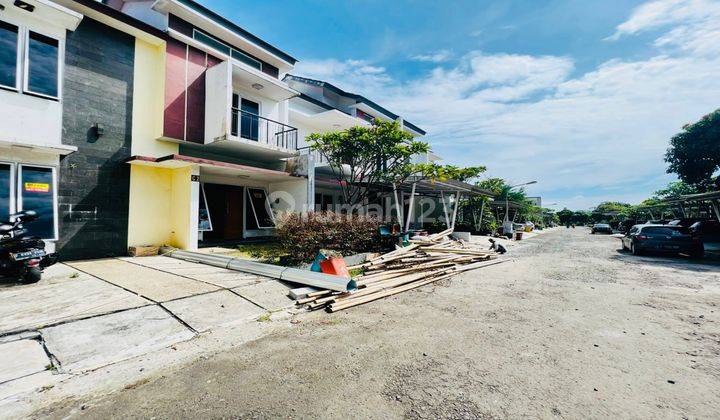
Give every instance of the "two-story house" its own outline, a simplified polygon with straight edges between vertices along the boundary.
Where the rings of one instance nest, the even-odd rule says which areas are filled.
[[[63,85],[66,37],[76,29],[82,20],[82,15],[51,1],[39,0],[0,0],[0,220],[7,220],[8,215],[24,209],[33,209],[39,213],[40,219],[27,227],[31,233],[47,240],[49,249],[54,249],[59,236],[58,187],[58,170],[61,157],[76,152],[76,147],[62,143],[62,117],[64,108]]]
[[[272,235],[274,227],[273,209],[294,209],[306,205],[309,196],[306,165],[299,164],[298,131],[288,121],[288,99],[298,95],[281,79],[294,67],[296,59],[208,9],[190,0],[130,1],[110,0],[108,6],[153,26],[168,36],[161,59],[146,68],[162,74],[162,94],[155,93],[162,102],[162,112],[147,117],[159,123],[154,129],[132,136],[132,155],[127,161],[130,165],[129,220],[128,245],[168,244],[191,249],[203,243],[228,241]]]

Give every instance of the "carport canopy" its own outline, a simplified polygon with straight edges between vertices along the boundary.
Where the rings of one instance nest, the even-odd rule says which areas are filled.
[[[392,194],[396,205],[396,211],[400,220],[405,220],[405,231],[409,230],[410,223],[412,219],[412,214],[414,207],[415,197],[419,196],[439,198],[443,208],[447,228],[454,228],[461,196],[476,196],[487,197],[491,199],[495,196],[489,191],[463,181],[448,179],[450,180],[434,180],[418,177],[410,177],[401,183],[377,183],[368,187],[382,195],[387,195]],[[410,199],[407,216],[402,214],[402,210],[401,199],[406,192],[410,195]],[[455,199],[451,218],[448,204],[445,197],[454,195]]]
[[[680,208],[684,215],[685,214],[684,205],[696,203],[709,203],[713,209],[713,210],[718,221],[720,221],[720,191],[711,191],[703,193],[685,195],[665,199],[661,202],[669,204],[677,204]]]

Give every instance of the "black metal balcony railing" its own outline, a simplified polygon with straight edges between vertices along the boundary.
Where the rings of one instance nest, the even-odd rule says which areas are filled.
[[[260,116],[237,108],[232,108],[232,121],[231,134],[234,136],[280,148],[291,150],[297,150],[297,144],[298,132],[297,128],[275,121]]]

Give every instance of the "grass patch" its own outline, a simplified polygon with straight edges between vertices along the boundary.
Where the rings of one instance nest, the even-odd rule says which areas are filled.
[[[362,268],[358,268],[350,270],[349,269],[349,273],[352,278],[363,275],[364,273],[364,269]]]
[[[236,251],[225,255],[239,258],[255,260],[273,264],[277,264],[280,260],[283,252],[279,244],[270,242],[272,243],[261,243],[241,244],[236,246]]]
[[[271,320],[271,313],[267,312],[269,313],[264,314],[257,318],[257,322],[270,322]]]

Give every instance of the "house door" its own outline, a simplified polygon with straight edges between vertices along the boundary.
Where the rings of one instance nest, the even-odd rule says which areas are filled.
[[[235,186],[205,183],[204,186],[208,212],[212,221],[212,231],[206,231],[203,235],[204,239],[208,241],[229,240],[243,239],[243,219],[244,215],[243,210],[244,188],[239,186]]]
[[[241,138],[258,141],[259,135],[259,122],[260,107],[259,103],[246,99],[242,98],[237,94],[233,94],[233,108],[238,110],[237,122],[233,121],[232,133],[237,135],[238,131]],[[235,126],[239,124],[239,128]]]

